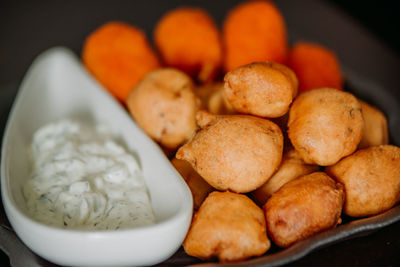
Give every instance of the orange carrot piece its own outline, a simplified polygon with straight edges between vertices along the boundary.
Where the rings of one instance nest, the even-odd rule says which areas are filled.
[[[167,66],[178,68],[190,75],[194,78],[201,82],[212,80],[216,75],[220,67],[222,60],[222,48],[220,40],[220,34],[216,25],[211,17],[205,10],[197,8],[182,7],[173,10],[164,15],[157,24],[154,33],[154,41],[161,55]]]
[[[113,95],[122,102],[124,102],[134,85],[149,72],[161,66],[160,65],[158,58],[150,46],[144,33],[137,28],[128,24],[120,22],[110,22],[105,24],[90,34],[83,45],[82,56],[83,63],[96,79]]]
[[[250,1],[239,5],[230,11],[225,21],[223,29],[223,42],[225,55],[224,64],[225,71],[229,71],[239,66],[255,62],[266,61],[273,61],[279,63],[285,63],[287,52],[287,37],[286,28],[283,16],[274,4],[269,1]]]
[[[343,90],[343,80],[338,59],[334,53],[327,48],[317,44],[302,42],[297,42],[292,48],[289,54],[288,65],[296,74],[299,81],[299,92],[301,92],[323,87],[329,87]]]

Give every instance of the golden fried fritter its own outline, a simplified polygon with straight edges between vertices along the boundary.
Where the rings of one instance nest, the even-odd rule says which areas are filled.
[[[356,149],[361,139],[363,128],[363,120],[361,110],[361,105],[355,97],[349,93],[329,88],[322,88],[306,92],[299,95],[294,101],[289,114],[288,131],[288,135],[294,147],[306,163],[312,164],[314,163],[323,166],[333,165],[342,158],[353,153]]]
[[[193,92],[193,83],[189,76],[179,70],[168,68],[154,71],[150,73],[134,87],[127,100],[127,106],[132,116],[144,131],[163,146],[170,149],[174,149],[192,136],[196,129],[195,115],[200,105],[200,102]]]
[[[196,95],[201,99],[202,103],[202,107],[208,111],[213,114],[222,115],[229,115],[237,113],[227,99],[224,92],[224,83],[210,83],[197,87],[195,90]]]
[[[213,114],[224,115],[235,114],[236,112],[230,103],[227,99],[223,88],[221,88],[221,89],[214,92],[210,97],[207,103],[207,108],[209,112]]]
[[[298,152],[292,149],[283,154],[282,162],[277,172],[262,186],[256,190],[251,193],[254,198],[259,205],[264,205],[268,198],[281,188],[286,183],[299,177],[313,172],[318,170],[320,168],[316,165],[311,165],[305,164],[299,155]]]
[[[224,115],[216,116],[201,110],[197,115],[197,122],[201,128],[192,139],[180,148],[177,153],[176,157],[190,162],[194,169],[211,185],[215,188],[221,190],[229,190],[240,193],[249,192],[256,189],[267,181],[279,166],[282,157],[283,143],[283,139],[281,131],[277,125],[268,120],[256,117],[243,115]]]
[[[239,112],[264,117],[274,118],[284,115],[289,109],[289,107],[297,93],[298,81],[293,71],[285,66],[274,62],[262,62],[245,65],[237,68],[227,73],[224,78],[225,84],[225,94],[229,102],[232,104],[233,108]]]
[[[197,86],[194,90],[195,94],[198,96],[201,101],[202,106],[200,107],[203,109],[207,109],[207,104],[209,99],[213,93],[220,90],[220,88],[223,88],[223,83],[217,82],[213,83],[208,83]]]
[[[372,146],[383,145],[388,144],[388,133],[387,120],[384,114],[378,109],[370,105],[363,101],[360,101],[364,122],[364,129],[363,133],[362,138],[359,144],[359,148],[364,148]]]
[[[326,168],[326,172],[332,177],[344,185],[346,197],[344,211],[348,216],[359,217],[368,216],[380,213],[391,208],[400,200],[400,148],[395,146],[386,145],[376,146],[360,150],[349,156],[343,159],[333,166]]]
[[[243,260],[253,256],[258,256],[263,254],[270,248],[270,242],[266,234],[266,228],[264,215],[261,209],[245,195],[228,192],[211,192],[201,206],[199,210],[195,215],[188,233],[184,242],[183,246],[187,254],[200,258],[206,259],[217,256],[221,262],[236,261]]]
[[[207,183],[192,167],[188,162],[174,158],[171,162],[178,172],[179,172],[186,182],[190,189],[193,197],[194,209],[197,211],[204,200],[208,195],[208,194],[215,189]]]
[[[298,178],[287,183],[278,190],[266,203],[264,208],[267,224],[268,233],[271,239],[280,247],[287,247],[296,242],[304,239],[314,234],[333,227],[337,225],[341,221],[340,216],[344,200],[343,186],[335,181],[323,172],[316,172]]]

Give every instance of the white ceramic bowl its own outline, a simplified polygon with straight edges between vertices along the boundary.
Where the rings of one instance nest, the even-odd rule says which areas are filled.
[[[1,168],[1,185],[3,202],[6,213],[13,228],[22,241],[33,251],[47,260],[58,264],[72,266],[88,266],[149,265],[158,263],[168,258],[180,247],[189,227],[192,214],[192,196],[187,186],[157,145],[140,130],[127,113],[109,94],[102,89],[86,71],[73,53],[66,48],[53,48],[38,57],[28,72],[19,90],[8,120],[3,140]],[[156,219],[156,225],[130,229],[110,231],[83,231],[54,228],[34,221],[28,216],[21,188],[29,177],[30,167],[27,150],[34,132],[43,125],[62,118],[72,118],[109,125],[126,145],[129,150],[138,156],[149,192]]]

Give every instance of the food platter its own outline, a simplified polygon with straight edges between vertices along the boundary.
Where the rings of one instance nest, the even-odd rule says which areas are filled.
[[[350,23],[347,17],[337,15],[337,11],[328,5],[315,1],[305,1],[302,5],[288,1],[278,1],[277,4],[285,15],[293,39],[303,38],[319,41],[329,46],[338,52],[344,68],[347,89],[356,95],[380,107],[388,116],[391,141],[394,145],[399,145],[399,131],[400,124],[399,95],[395,91],[398,80],[395,74],[398,61],[390,58],[391,53],[367,34],[358,33],[359,38],[354,43],[362,43],[367,40],[371,44],[367,46],[357,46],[353,43],[345,41],[359,28],[351,24],[347,28],[343,26]],[[334,229],[324,232],[297,244],[286,250],[276,250],[264,256],[236,264],[240,266],[261,264],[280,265],[294,261],[316,249],[354,237],[366,234],[391,224],[400,220],[400,214],[399,205],[385,213],[373,217],[345,223]],[[185,255],[181,250],[164,264],[179,262],[183,265],[194,264],[210,265],[215,263],[205,263]],[[381,56],[367,60],[374,61],[374,65],[379,65],[379,71],[372,66],[369,70],[362,56],[369,49],[382,52],[373,52]],[[310,23],[302,22],[294,13],[300,13],[311,20],[324,19],[323,23],[317,27],[309,27]],[[206,2],[204,6],[212,12],[213,8],[211,3]],[[340,34],[336,32],[334,27],[344,29]],[[313,5],[314,9],[306,9],[303,5]],[[311,10],[319,10],[319,12],[311,12]],[[331,36],[336,36],[333,41]],[[197,1],[194,5],[200,5]],[[321,28],[327,29],[321,32]],[[351,56],[355,53],[359,56]]]

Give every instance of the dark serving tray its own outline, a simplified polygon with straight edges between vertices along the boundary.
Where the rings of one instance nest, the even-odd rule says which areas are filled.
[[[108,20],[123,20],[143,28],[150,38],[153,27],[162,14],[166,11],[177,6],[185,5],[198,6],[207,9],[220,25],[229,9],[237,4],[238,0],[198,1],[178,0],[166,1],[147,0],[143,2],[129,1],[102,1],[60,2],[31,2],[9,5],[8,12],[0,17],[0,36],[2,36],[0,58],[0,136],[2,136],[8,113],[20,82],[25,72],[36,55],[50,47],[57,45],[68,46],[79,54],[85,36],[94,29]],[[286,20],[291,42],[302,40],[315,41],[333,49],[339,56],[346,81],[346,89],[362,99],[381,108],[388,117],[391,143],[400,146],[400,62],[398,57],[370,33],[328,2],[313,0],[293,1],[276,1]],[[245,266],[262,265],[274,266],[292,263],[308,254],[307,261],[301,260],[293,265],[305,265],[312,264],[330,266],[337,264],[352,265],[360,263],[380,265],[385,262],[372,262],[373,251],[380,251],[381,255],[380,259],[387,258],[386,264],[394,264],[399,256],[395,251],[400,251],[400,210],[400,204],[385,213],[369,218],[354,220],[344,217],[344,223],[336,228],[323,232],[296,244],[284,250],[273,247],[266,255],[243,262],[223,265]],[[55,266],[36,256],[19,241],[9,224],[0,205],[0,248],[9,254],[12,266]],[[200,265],[205,266],[215,265],[215,262],[205,262],[187,255],[181,249],[160,266]],[[357,247],[351,257],[346,252],[353,244]],[[330,248],[333,255],[344,258],[329,260]],[[367,235],[360,239],[348,241],[353,238]],[[392,241],[384,242],[381,238],[388,238]],[[362,246],[362,241],[372,244]],[[347,245],[331,245],[339,242]],[[385,227],[377,233],[372,232]]]

